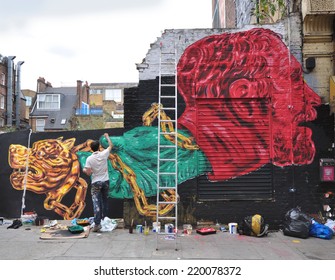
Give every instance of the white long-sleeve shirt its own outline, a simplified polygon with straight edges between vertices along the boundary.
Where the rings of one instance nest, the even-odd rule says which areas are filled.
[[[110,148],[108,148],[102,151],[93,152],[92,155],[89,156],[86,161],[85,168],[90,168],[92,171],[91,179],[92,183],[99,181],[105,181],[109,180],[107,160],[110,152]]]

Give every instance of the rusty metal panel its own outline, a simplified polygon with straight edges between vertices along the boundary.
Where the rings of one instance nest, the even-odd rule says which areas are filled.
[[[246,98],[234,99],[221,99],[197,99],[197,137],[200,148],[205,151],[208,160],[210,161],[212,169],[208,171],[207,176],[198,177],[198,198],[201,200],[243,200],[247,199],[258,200],[271,200],[273,196],[272,167],[270,163],[270,119],[267,99],[250,99]]]

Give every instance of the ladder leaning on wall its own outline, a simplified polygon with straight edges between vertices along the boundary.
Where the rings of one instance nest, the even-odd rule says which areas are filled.
[[[178,190],[178,166],[177,125],[177,73],[176,69],[177,63],[177,53],[175,44],[164,47],[161,42],[160,47],[159,78],[159,97],[158,103],[161,107],[158,111],[158,134],[157,169],[157,200],[156,223],[163,226],[161,231],[157,233],[156,250],[158,250],[159,244],[163,240],[175,240],[175,250],[177,250],[177,238],[178,220],[177,216]],[[168,204],[175,207],[165,216],[159,214],[159,210]],[[160,194],[165,192],[169,195],[169,191],[174,192],[173,199],[163,201]],[[162,118],[161,113],[162,109],[169,116],[168,120]],[[165,125],[174,127],[168,131],[161,128]],[[165,138],[168,138],[172,141],[165,141]]]

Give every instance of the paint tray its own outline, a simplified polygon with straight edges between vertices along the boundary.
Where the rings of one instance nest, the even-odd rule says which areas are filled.
[[[214,228],[208,227],[203,227],[205,228],[196,229],[196,232],[199,234],[203,235],[216,234],[216,230]]]
[[[82,226],[86,226],[90,225],[90,223],[88,219],[77,219],[76,222],[76,224]]]
[[[76,226],[72,226],[68,227],[68,231],[69,231],[74,234],[82,233],[84,230],[84,228],[83,227],[79,225],[74,225]]]

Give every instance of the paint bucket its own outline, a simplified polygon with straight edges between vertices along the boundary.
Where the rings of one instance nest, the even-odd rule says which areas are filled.
[[[136,232],[138,233],[142,233],[143,231],[143,225],[137,225],[136,228]]]
[[[173,233],[173,231],[174,227],[173,224],[165,224],[165,233]]]
[[[151,229],[147,226],[145,226],[144,229],[144,235],[148,235],[150,230]]]
[[[152,228],[153,232],[155,232],[160,233],[161,229],[161,223],[159,222],[153,222],[153,230]]]
[[[193,234],[192,233],[192,228],[193,230],[192,225],[188,224],[184,224],[183,227],[183,233],[189,235]]]
[[[229,228],[229,233],[232,234],[237,234],[237,225],[238,227],[237,223],[230,223],[228,224]]]

